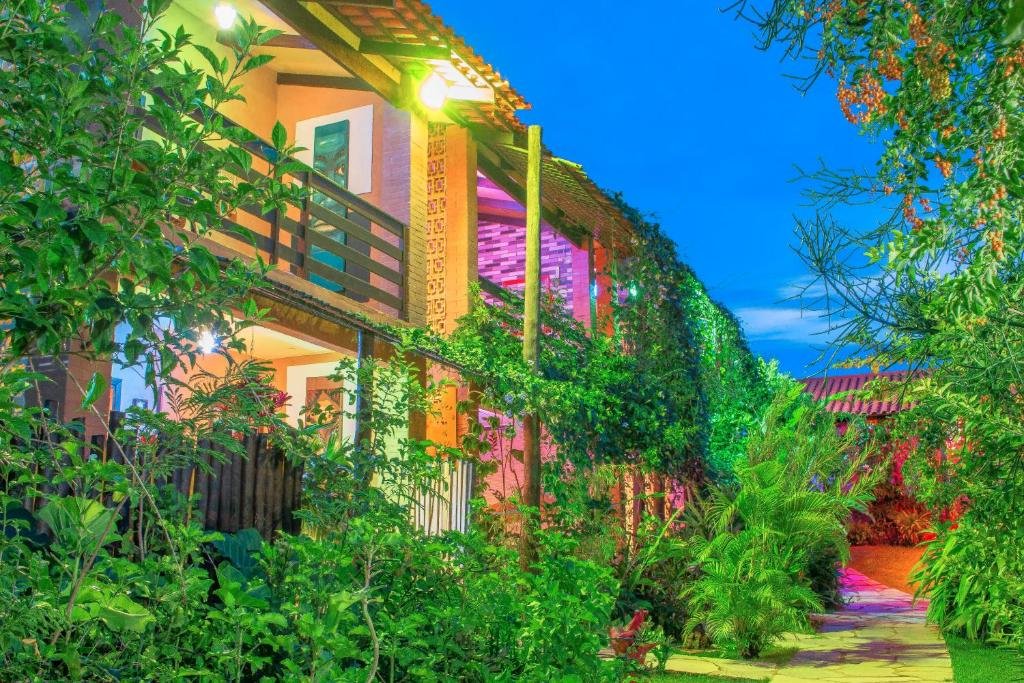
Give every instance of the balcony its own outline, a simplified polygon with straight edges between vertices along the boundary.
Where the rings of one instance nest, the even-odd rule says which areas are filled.
[[[289,273],[381,312],[405,319],[406,311],[408,260],[407,256],[408,226],[389,214],[308,166],[305,171],[285,176],[285,181],[305,189],[305,200],[298,206],[289,206],[286,211],[261,212],[260,207],[248,206],[226,218],[213,241],[245,256],[262,258],[282,272]],[[271,164],[278,161],[277,152],[270,143],[250,133],[253,140],[242,146],[252,159],[252,176],[270,173]],[[156,134],[160,134],[157,123],[150,121],[147,126]],[[225,117],[225,127],[242,127]]]
[[[332,293],[354,302],[358,313],[379,313],[386,317],[407,319],[409,168],[409,122],[336,63],[302,39],[263,45],[254,52],[274,58],[238,79],[245,102],[230,102],[220,111],[226,127],[250,131],[243,149],[251,156],[251,174],[268,174],[279,154],[269,140],[275,122],[282,122],[290,144],[303,149],[295,155],[305,169],[285,177],[285,181],[304,189],[305,200],[285,211],[263,213],[259,206],[243,207],[228,217],[211,241],[232,252],[271,263],[284,277],[274,275],[275,280],[301,279],[318,287],[311,288],[294,281],[295,288],[318,299],[344,306]],[[195,41],[222,57],[230,58],[229,39],[215,31],[208,3],[174,2],[160,27],[173,32],[181,25]],[[261,24],[282,30],[288,26],[258,3],[243,3],[240,12],[254,15]],[[203,60],[189,47],[182,57],[200,64]],[[150,128],[159,136],[157,125]]]

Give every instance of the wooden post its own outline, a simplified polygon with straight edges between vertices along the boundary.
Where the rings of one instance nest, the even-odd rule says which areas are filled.
[[[371,426],[366,420],[371,417],[374,388],[374,381],[372,375],[363,377],[368,360],[373,358],[377,354],[375,333],[369,331],[359,330],[357,340],[357,358],[356,397],[354,409],[355,415],[355,439],[357,446],[361,449],[370,449],[373,443],[373,434]],[[365,488],[369,488],[372,482],[373,470],[368,464],[366,470],[358,475],[362,478],[361,485]],[[363,465],[372,461],[372,455],[364,452],[363,459]]]
[[[656,518],[663,522],[667,519],[667,512],[666,499],[667,495],[666,488],[666,476],[661,473],[656,473],[652,475],[653,481],[652,493],[654,494],[652,511]]]
[[[532,124],[528,130],[528,158],[526,192],[526,238],[523,358],[531,372],[537,372],[538,366],[540,327],[540,236],[541,202],[541,127]],[[541,497],[540,424],[538,414],[530,412],[523,417],[525,478],[523,504],[540,511]],[[535,540],[529,529],[528,520],[524,520],[521,537],[520,560],[523,570],[529,570],[536,556]]]

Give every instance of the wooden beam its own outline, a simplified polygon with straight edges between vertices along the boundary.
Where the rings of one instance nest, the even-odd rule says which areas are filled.
[[[526,192],[526,231],[524,324],[523,337],[523,358],[530,372],[537,373],[539,365],[540,333],[541,206],[541,127],[532,124],[528,130],[528,154]],[[527,507],[537,509],[537,519],[524,519],[521,535],[520,562],[524,571],[530,571],[537,555],[537,551],[532,524],[539,524],[542,489],[541,485],[540,422],[539,415],[533,410],[524,415],[523,424],[524,439],[523,444],[524,481],[523,502]]]
[[[521,215],[519,216],[508,216],[499,214],[485,213],[478,213],[478,223],[483,224],[497,224],[512,227],[524,228],[526,224],[525,217]]]
[[[519,147],[526,147],[527,144],[526,135],[518,131],[500,130],[488,126],[475,123],[467,123],[466,127],[468,128],[477,142],[489,145],[509,145]]]
[[[287,85],[359,91],[372,91],[371,87],[359,78],[351,77],[285,73],[277,73],[277,85]]]
[[[315,50],[319,48],[305,37],[300,35],[290,34],[282,34],[269,39],[258,47],[271,48],[299,49],[310,50]],[[218,43],[230,47],[236,47],[237,43],[230,32],[222,31],[218,31],[217,36]]]
[[[450,60],[452,51],[447,46],[437,45],[420,45],[387,41],[367,40],[360,40],[359,53],[366,54],[393,57],[401,57],[428,60]]]
[[[351,6],[360,7],[383,8],[395,9],[395,4],[394,0],[313,0],[319,4],[327,6]]]
[[[305,6],[294,0],[263,0],[263,4],[272,12],[292,27],[295,31],[309,40],[328,56],[355,76],[363,80],[373,90],[391,102],[396,104],[400,99],[400,91],[399,84],[369,60],[317,17]]]
[[[508,174],[495,154],[489,151],[485,145],[479,146],[478,165],[482,173],[494,184],[503,190],[516,200],[525,206],[526,198],[519,181]],[[542,206],[542,219],[578,247],[582,248],[590,232],[581,226],[570,223],[564,219],[561,212],[553,209],[549,206]]]

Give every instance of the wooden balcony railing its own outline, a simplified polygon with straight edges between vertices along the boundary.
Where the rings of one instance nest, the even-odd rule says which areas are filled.
[[[405,319],[407,315],[408,227],[399,220],[315,170],[308,167],[303,171],[286,175],[284,179],[308,190],[301,206],[289,206],[287,210],[263,213],[259,206],[247,206],[223,220],[223,230],[217,232],[216,241],[249,256],[260,256],[283,271],[292,273],[331,291]],[[252,156],[252,167],[246,180],[252,181],[261,174],[268,174],[280,156],[269,142],[255,136],[241,147]],[[159,136],[163,136],[159,124],[149,116],[146,127]],[[243,127],[223,116],[225,127]]]

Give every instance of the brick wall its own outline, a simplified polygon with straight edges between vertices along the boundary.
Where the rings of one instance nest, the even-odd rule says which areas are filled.
[[[478,229],[478,267],[480,275],[498,284],[518,292],[523,290],[525,267],[525,228],[497,223],[482,223]],[[553,291],[565,299],[568,308],[573,309],[573,279],[574,263],[573,252],[578,251],[571,242],[548,226],[544,225],[541,232],[541,282],[543,291]]]

